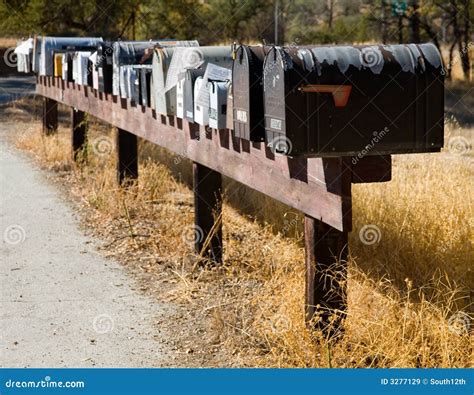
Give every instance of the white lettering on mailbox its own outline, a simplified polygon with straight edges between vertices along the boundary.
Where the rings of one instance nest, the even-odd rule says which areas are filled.
[[[238,121],[243,123],[247,123],[247,112],[243,110],[237,110],[236,113],[236,117]]]
[[[281,130],[282,128],[282,121],[280,120],[271,118],[270,125],[271,128],[274,129]]]

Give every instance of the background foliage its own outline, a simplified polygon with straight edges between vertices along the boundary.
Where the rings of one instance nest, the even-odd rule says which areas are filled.
[[[366,42],[382,42],[386,43],[432,41],[439,47],[446,47],[449,54],[449,65],[455,54],[459,54],[465,76],[469,73],[469,48],[473,46],[472,25],[474,14],[474,0],[290,0],[84,0],[0,0],[0,31],[3,36],[25,36],[37,34],[86,35],[98,35],[108,39],[146,39],[155,38],[198,39],[202,45],[236,41],[277,43],[318,44]],[[275,41],[275,30],[279,34]]]

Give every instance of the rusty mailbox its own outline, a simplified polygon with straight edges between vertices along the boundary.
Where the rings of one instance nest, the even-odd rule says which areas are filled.
[[[265,137],[263,94],[263,64],[265,55],[265,51],[269,49],[262,46],[248,46],[240,45],[235,50],[233,55],[234,59],[232,72],[233,106],[233,125],[235,136],[244,139],[252,141],[263,141]]]
[[[395,154],[439,151],[443,145],[444,107],[444,86],[442,58],[433,44],[406,45],[326,46],[300,48],[288,48],[274,47],[267,53],[264,63],[264,93],[265,127],[267,144],[279,152],[292,156],[300,155],[311,156],[355,156],[362,152],[366,155]]]

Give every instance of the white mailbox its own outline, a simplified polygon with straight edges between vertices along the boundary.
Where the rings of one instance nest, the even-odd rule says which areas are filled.
[[[208,125],[209,121],[209,106],[204,106],[197,104],[194,100],[194,122],[204,126]],[[196,79],[194,87],[194,97],[197,97],[197,95],[201,87],[204,82],[202,77],[200,76],[196,78]]]
[[[209,110],[209,127],[216,129],[225,129],[227,124],[227,96],[228,92],[229,82],[214,81],[210,81],[208,84],[210,101]]]
[[[184,117],[184,87],[185,77],[184,73],[181,73],[178,77],[178,82],[176,86],[176,116],[179,118],[183,119]]]

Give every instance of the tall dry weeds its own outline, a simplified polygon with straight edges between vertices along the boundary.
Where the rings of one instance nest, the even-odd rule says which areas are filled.
[[[87,166],[71,164],[68,130],[61,128],[57,136],[42,138],[38,125],[25,129],[15,142],[19,148],[32,151],[42,163],[56,171],[82,207],[87,224],[94,227],[104,240],[106,253],[117,258],[129,267],[138,268],[145,282],[160,299],[170,300],[189,307],[189,319],[206,323],[200,341],[224,350],[226,366],[327,367],[464,367],[472,365],[472,339],[468,332],[472,316],[473,262],[473,150],[465,154],[446,152],[439,154],[398,156],[393,158],[393,179],[390,183],[357,185],[353,186],[354,224],[350,239],[351,250],[348,277],[348,313],[345,323],[345,337],[338,342],[325,341],[319,333],[309,332],[303,323],[304,273],[304,255],[298,230],[300,218],[287,222],[291,239],[239,213],[228,204],[223,204],[225,263],[221,268],[195,268],[192,238],[193,211],[191,190],[171,176],[167,168],[146,157],[139,162],[139,181],[127,190],[121,190],[116,184],[112,135],[92,126],[89,141]],[[369,225],[375,232],[376,239],[364,240],[363,232]],[[140,149],[148,155],[155,149],[145,142]],[[160,290],[150,287],[153,282],[160,284]],[[460,130],[450,130],[455,136]]]

